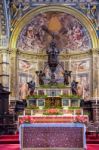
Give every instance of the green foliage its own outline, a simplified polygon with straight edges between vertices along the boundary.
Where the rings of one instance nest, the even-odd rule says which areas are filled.
[[[84,115],[88,115],[89,117],[90,113],[91,112],[84,112]]]
[[[55,106],[53,107],[49,105],[46,105],[43,109],[47,110],[48,109],[54,108],[59,109],[63,109],[63,107],[61,106]]]
[[[47,98],[47,95],[31,95],[33,96],[29,96],[28,95],[27,100],[30,99],[34,98],[32,99],[36,98],[35,99],[43,98]]]
[[[80,107],[75,107],[77,106],[73,107],[68,107],[69,110],[80,109]]]
[[[27,109],[39,109],[39,107],[32,105],[30,105],[25,108]]]
[[[66,98],[71,99],[80,99],[81,97],[77,95],[70,95],[64,94],[59,96],[62,98]]]
[[[58,83],[53,85],[49,84],[39,86],[42,88],[65,88],[69,86],[67,86],[62,83]]]
[[[51,114],[53,113],[50,113],[44,112],[43,115],[63,115],[63,113],[59,112]]]

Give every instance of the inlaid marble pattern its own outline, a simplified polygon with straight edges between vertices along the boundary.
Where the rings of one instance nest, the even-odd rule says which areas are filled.
[[[45,147],[53,148],[57,148],[55,147],[62,148],[83,148],[83,128],[73,127],[24,127],[23,130],[23,148],[47,148]]]

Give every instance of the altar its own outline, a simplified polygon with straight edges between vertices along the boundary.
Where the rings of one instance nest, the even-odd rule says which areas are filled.
[[[42,123],[35,123],[33,124],[21,124],[20,127],[19,131],[20,149],[23,150],[59,150],[84,150],[86,147],[86,134],[85,136],[86,129],[84,124],[78,123]]]

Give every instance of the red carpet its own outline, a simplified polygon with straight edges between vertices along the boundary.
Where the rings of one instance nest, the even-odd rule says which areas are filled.
[[[20,150],[19,145],[20,144],[3,144],[5,145],[1,144],[0,145],[0,150]],[[87,150],[99,150],[99,145],[97,144],[98,145],[92,144],[88,144],[87,146]]]
[[[0,150],[21,150],[19,148],[19,144],[0,144]]]
[[[0,144],[19,144],[19,139],[18,141],[19,135],[18,134],[16,135],[1,135],[0,138]]]
[[[99,145],[97,144],[87,144],[87,150],[99,150]]]
[[[87,144],[99,144],[99,135],[93,134],[87,134]]]

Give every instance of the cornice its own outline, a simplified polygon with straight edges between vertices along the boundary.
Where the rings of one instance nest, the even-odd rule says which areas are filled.
[[[17,56],[27,58],[28,58],[32,59],[30,58],[35,59],[46,59],[47,58],[47,54],[43,53],[38,53],[26,52],[18,50],[17,51]]]
[[[0,49],[0,53],[9,53],[9,49]]]
[[[87,51],[82,52],[84,51],[81,52],[80,50],[79,52],[77,51],[70,52],[66,53],[67,52],[61,52],[59,56],[59,59],[63,60],[61,59],[66,60],[67,58],[67,60],[71,58],[72,59],[78,59],[87,58],[94,55],[99,55],[99,49],[90,49]],[[25,51],[21,51],[17,49],[12,49],[8,50],[9,53],[14,56],[16,55],[18,57],[26,58],[33,59],[46,60],[48,56],[47,55],[46,53],[36,53]]]

